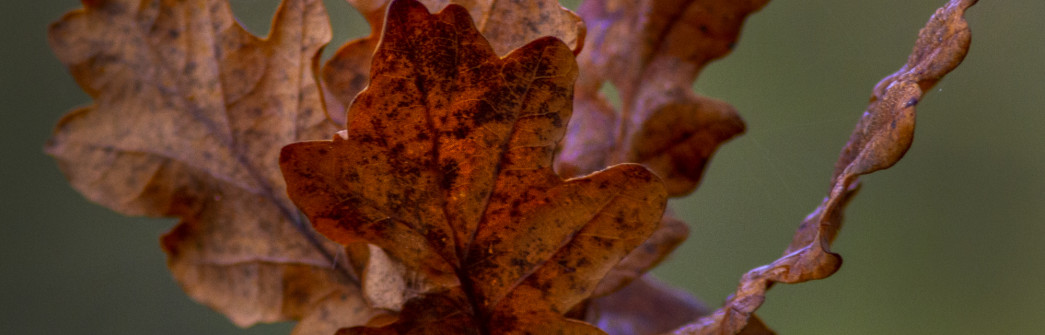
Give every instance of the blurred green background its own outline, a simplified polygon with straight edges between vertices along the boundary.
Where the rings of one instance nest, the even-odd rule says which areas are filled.
[[[896,167],[864,178],[864,188],[849,207],[845,226],[834,247],[846,260],[839,273],[823,281],[774,287],[759,315],[781,334],[936,334],[1043,333],[1045,320],[1045,206],[1045,2],[1034,0],[982,1],[967,14],[973,30],[973,47],[964,63],[937,86],[919,106],[918,131],[912,150]],[[873,84],[902,65],[920,28],[943,1],[775,1],[749,19],[734,54],[711,65],[696,83],[697,92],[732,102],[746,119],[749,133],[725,145],[714,159],[699,190],[689,197],[671,204],[692,227],[691,239],[655,273],[716,306],[732,291],[743,272],[778,258],[798,223],[826,195],[828,179],[837,154],[867,102]],[[46,47],[46,25],[80,4],[74,0],[48,1],[3,1],[0,58],[3,107],[0,212],[0,334],[287,334],[290,324],[263,325],[243,330],[187,298],[169,276],[157,238],[175,222],[170,219],[126,218],[85,200],[70,188],[42,147],[56,121],[71,108],[90,102]],[[343,0],[328,0],[336,36],[328,53],[347,39],[364,35],[368,26]],[[233,8],[251,30],[264,35],[276,0],[236,0]]]

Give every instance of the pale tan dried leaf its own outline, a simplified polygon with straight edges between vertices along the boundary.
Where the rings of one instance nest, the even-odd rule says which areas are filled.
[[[353,325],[362,325],[384,314],[380,311],[373,308],[361,299],[361,294],[354,286],[348,286],[333,292],[321,300],[310,305],[311,309],[305,312],[297,325],[293,329],[290,335],[322,335],[333,334],[342,328]]]
[[[391,257],[380,248],[371,244],[367,244],[368,251],[364,259],[365,265],[361,272],[361,285],[366,300],[372,307],[386,310],[397,311],[404,305],[407,300],[415,298],[426,292],[434,291],[438,284],[430,281],[420,272],[408,267],[401,262]]]
[[[164,1],[92,0],[52,25],[49,34],[52,49],[95,102],[62,118],[47,148],[75,188],[90,199],[125,214],[180,217],[180,223],[162,239],[170,268],[181,286],[197,301],[217,309],[240,326],[307,317],[315,305],[337,293],[357,294],[350,274],[332,264],[337,245],[319,237],[304,223],[285,194],[285,187],[278,169],[278,152],[284,144],[304,139],[325,137],[336,127],[325,118],[313,74],[320,49],[331,38],[326,15],[319,0],[287,0],[277,12],[271,35],[265,39],[254,37],[237,24],[225,0]],[[323,309],[346,315],[345,322],[351,322],[351,311],[332,311],[329,305]]]

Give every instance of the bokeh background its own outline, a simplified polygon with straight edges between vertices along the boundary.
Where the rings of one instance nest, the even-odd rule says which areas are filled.
[[[974,41],[967,59],[920,103],[916,141],[906,157],[895,167],[864,178],[864,187],[849,207],[845,226],[834,247],[846,260],[839,273],[823,281],[774,287],[759,315],[781,334],[1035,334],[1045,328],[1045,194],[1045,2],[1034,0],[984,1],[968,11]],[[919,29],[943,0],[820,1],[776,0],[750,18],[734,54],[709,66],[694,86],[698,92],[733,103],[746,119],[749,133],[723,146],[709,167],[702,186],[691,196],[671,204],[692,227],[691,239],[655,273],[716,306],[732,291],[743,272],[778,258],[798,223],[826,195],[830,173],[837,154],[865,106],[873,84],[903,64]],[[70,188],[42,147],[56,121],[71,108],[90,102],[50,52],[45,40],[47,24],[80,4],[72,0],[0,2],[0,83],[2,99],[0,190],[0,334],[287,334],[291,324],[262,325],[240,330],[214,312],[188,299],[169,276],[157,239],[175,223],[173,219],[126,218],[87,201]],[[328,0],[336,36],[328,52],[350,38],[364,36],[368,27],[344,0]],[[264,35],[277,0],[233,0],[234,9],[251,31]]]

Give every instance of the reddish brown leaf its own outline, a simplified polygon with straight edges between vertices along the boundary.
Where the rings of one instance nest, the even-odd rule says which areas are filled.
[[[278,10],[271,35],[264,40],[247,33],[234,19],[226,2],[217,0],[167,1],[84,1],[85,8],[70,13],[50,28],[51,47],[88,94],[94,98],[94,105],[74,111],[61,120],[46,150],[54,156],[74,187],[90,199],[125,214],[180,217],[180,223],[162,239],[173,275],[191,297],[223,313],[238,325],[306,318],[296,334],[322,333],[367,320],[372,314],[363,304],[353,278],[341,268],[331,265],[338,246],[313,233],[287,198],[282,177],[277,167],[278,149],[286,143],[325,136],[336,127],[325,118],[313,74],[318,53],[331,36],[325,12],[318,0],[287,0]]]
[[[840,256],[830,252],[829,248],[841,225],[844,208],[859,186],[858,177],[894,165],[910,147],[913,137],[916,105],[924,93],[962,61],[968,50],[971,34],[964,17],[965,10],[977,0],[953,0],[937,11],[921,31],[907,63],[898,71],[879,82],[874,89],[871,101],[842,152],[834,172],[831,191],[818,208],[803,221],[782,257],[770,264],[752,270],[743,276],[736,293],[730,297],[721,309],[687,327],[677,330],[675,334],[723,334],[740,332],[749,322],[753,312],[764,302],[766,290],[775,282],[795,283],[824,278],[834,273],[841,264]],[[751,331],[761,331],[765,325],[752,324]]]
[[[441,10],[452,2],[468,9],[482,35],[489,41],[497,55],[503,55],[535,39],[546,36],[554,36],[565,42],[577,54],[583,44],[585,31],[580,18],[572,12],[564,8],[556,0],[421,0],[433,12]],[[349,0],[371,24],[371,35],[348,43],[340,48],[323,68],[323,79],[328,112],[333,120],[340,125],[345,125],[345,108],[366,85],[370,71],[371,57],[379,39],[384,20],[384,16],[389,0]]]
[[[578,175],[597,170],[606,165],[622,162],[643,163],[664,179],[670,195],[677,196],[688,194],[696,187],[707,160],[720,144],[744,131],[744,125],[731,106],[719,101],[695,95],[691,90],[692,83],[706,64],[729,53],[736,41],[743,22],[749,14],[761,8],[768,0],[725,1],[719,0],[672,0],[638,1],[602,0],[584,2],[579,11],[592,31],[579,60],[581,74],[578,80],[575,107],[578,121],[571,124],[557,168],[564,175]],[[598,90],[606,83],[617,87],[622,103],[620,113],[615,112]]]
[[[355,99],[348,114],[347,129],[328,141],[303,142],[286,146],[280,158],[291,198],[305,213],[319,232],[344,245],[366,242],[380,247],[393,259],[421,273],[433,288],[406,302],[399,321],[379,329],[354,329],[360,333],[403,333],[416,330],[484,329],[498,333],[537,332],[557,327],[587,334],[597,329],[561,315],[588,296],[605,273],[654,231],[667,199],[662,185],[651,172],[635,164],[619,165],[582,178],[563,180],[551,170],[553,153],[571,113],[572,91],[577,69],[570,49],[556,38],[540,38],[501,58],[477,31],[466,9],[452,4],[433,16],[417,1],[394,1],[390,6],[382,38],[375,55],[369,86]]]

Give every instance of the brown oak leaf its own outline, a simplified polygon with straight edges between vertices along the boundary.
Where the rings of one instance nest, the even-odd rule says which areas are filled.
[[[696,95],[691,88],[696,77],[706,64],[729,53],[735,44],[744,21],[748,15],[760,9],[769,0],[653,0],[649,1],[597,0],[584,2],[578,11],[590,28],[584,51],[579,56],[580,75],[578,79],[575,106],[575,122],[571,123],[556,169],[564,175],[581,175],[615,163],[632,162],[644,164],[664,180],[670,196],[681,196],[692,192],[699,181],[707,161],[720,144],[744,131],[744,124],[731,106],[720,101]],[[617,88],[622,106],[617,112],[598,91],[608,83]]]
[[[671,196],[683,196],[694,190],[708,160],[720,144],[742,132],[745,126],[732,107],[723,102],[696,95],[691,90],[692,82],[707,63],[727,55],[736,42],[745,18],[762,7],[769,0],[749,1],[694,0],[623,1],[599,0],[584,2],[579,11],[592,30],[583,52],[579,55],[580,75],[577,86],[574,121],[570,125],[556,167],[559,173],[567,176],[588,173],[616,163],[627,162],[640,163],[650,168],[664,180]],[[654,267],[688,236],[688,228],[684,222],[667,215],[662,220],[661,229],[613,270],[597,288],[595,295],[601,296],[615,292]],[[599,92],[600,87],[609,84],[618,87],[623,107],[618,112]]]
[[[440,11],[452,2],[468,9],[480,32],[491,44],[497,55],[503,55],[535,39],[546,36],[554,36],[565,42],[577,54],[583,44],[585,32],[584,26],[579,17],[553,0],[421,0],[431,12]],[[351,41],[340,48],[332,58],[326,62],[322,70],[322,77],[327,109],[331,119],[344,126],[346,118],[346,108],[360,91],[367,85],[372,55],[380,37],[389,0],[347,0],[360,11],[370,24],[371,30],[370,36]]]
[[[554,0],[527,1],[509,0],[460,1],[422,0],[430,11],[442,9],[450,3],[456,3],[468,9],[477,26],[499,56],[521,46],[526,42],[548,35],[557,37],[573,46],[574,53],[578,52],[583,40],[584,28],[576,14],[562,7]],[[379,39],[389,0],[352,0],[352,4],[363,13],[371,25],[371,35],[348,43],[340,48],[322,69],[323,85],[327,110],[331,119],[343,126],[348,112],[344,109],[367,84],[373,52]],[[424,289],[426,280],[390,258],[370,259],[368,248],[349,248],[349,256],[358,272],[363,274],[362,283],[367,301],[373,306],[391,310],[399,310],[406,297]],[[397,279],[390,279],[387,275],[400,272]],[[364,270],[369,270],[373,275],[367,276]],[[377,276],[378,272],[387,276]]]
[[[844,208],[859,186],[859,176],[893,166],[907,151],[913,140],[915,121],[915,107],[923,95],[944,76],[959,65],[968,51],[971,34],[964,17],[966,9],[975,4],[977,0],[952,0],[936,12],[921,31],[906,64],[898,71],[886,77],[875,86],[870,103],[841,153],[831,180],[831,191],[818,207],[802,222],[783,256],[770,264],[753,269],[744,275],[737,290],[718,311],[674,332],[676,334],[732,334],[754,325],[748,321],[754,311],[765,301],[765,293],[773,283],[798,283],[827,277],[837,271],[841,264],[841,257],[830,251],[830,246],[841,226]],[[765,328],[759,324],[755,324],[754,328]]]
[[[667,198],[662,184],[651,172],[636,164],[622,164],[582,177],[564,180],[552,170],[553,153],[569,119],[577,67],[569,47],[553,37],[539,38],[501,58],[479,33],[465,8],[451,4],[434,16],[418,1],[392,1],[383,34],[374,56],[368,88],[356,97],[348,113],[347,128],[329,141],[301,142],[284,147],[280,160],[290,196],[323,235],[348,246],[365,242],[379,247],[388,257],[421,274],[429,287],[407,300],[397,321],[380,327],[344,329],[352,334],[400,334],[418,331],[433,333],[503,333],[559,331],[582,333],[600,333],[595,327],[562,315],[589,296],[604,274],[655,230]]]
[[[299,140],[324,138],[337,127],[325,117],[315,76],[318,53],[331,37],[326,14],[319,0],[286,0],[277,11],[270,36],[263,39],[250,34],[236,22],[225,0],[157,1],[91,0],[53,24],[48,35],[54,51],[95,103],[70,113],[60,121],[47,148],[76,189],[90,199],[124,214],[181,218],[177,226],[162,238],[170,269],[182,288],[194,299],[221,312],[239,326],[292,319],[303,320],[295,330],[296,334],[328,334],[342,327],[361,324],[373,315],[360,296],[356,280],[333,259],[340,246],[314,233],[285,194],[285,185],[277,164],[280,147]]]

